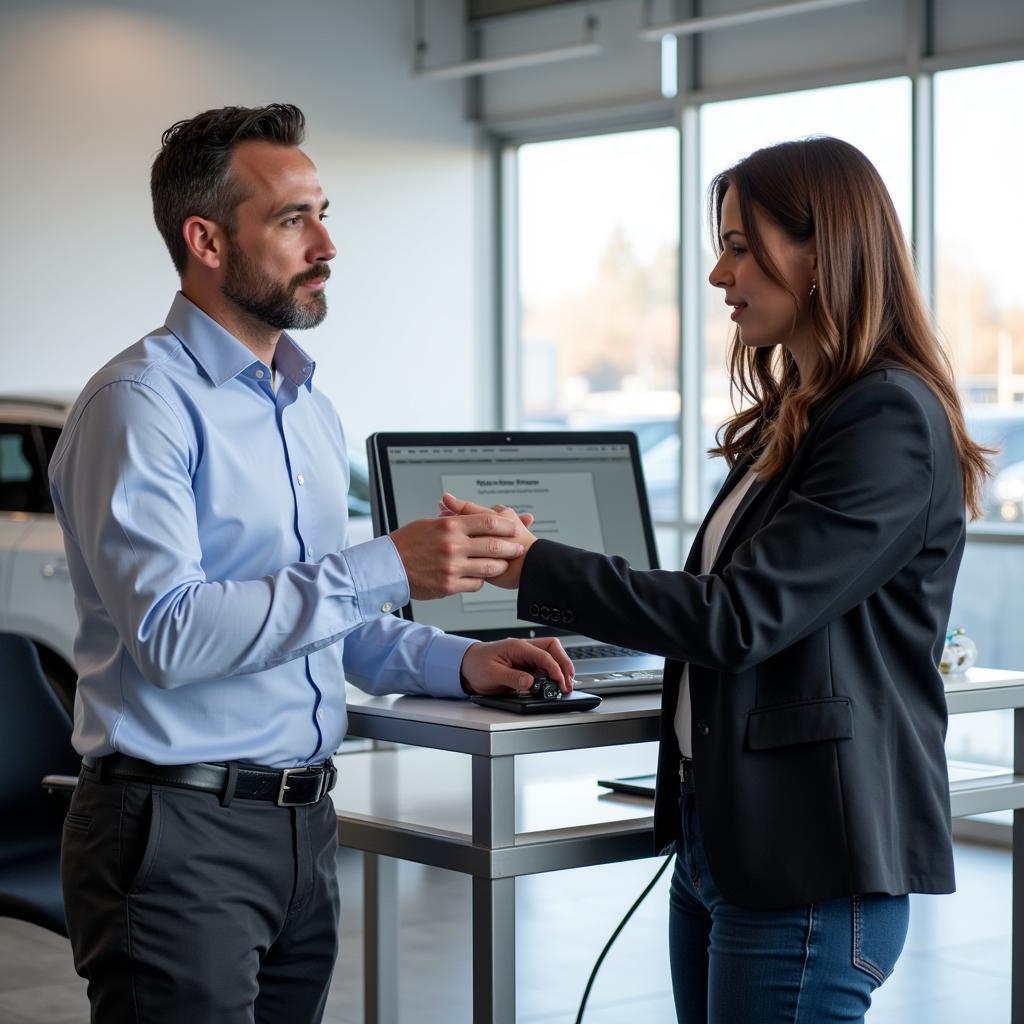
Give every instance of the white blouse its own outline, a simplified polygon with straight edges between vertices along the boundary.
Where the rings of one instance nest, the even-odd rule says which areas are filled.
[[[723,501],[710,520],[704,534],[701,553],[700,574],[708,574],[714,563],[724,534],[743,499],[756,479],[756,475],[752,467]],[[692,757],[692,713],[690,695],[688,665],[684,665],[675,715],[674,726],[681,753],[684,757]]]

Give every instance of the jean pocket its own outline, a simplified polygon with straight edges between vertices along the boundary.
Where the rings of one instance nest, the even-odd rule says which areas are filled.
[[[888,978],[894,969],[905,943],[909,921],[909,896],[893,896],[882,894],[866,895],[855,895],[851,897],[851,909],[853,940],[852,962],[854,966],[872,976],[879,986]]]
[[[76,832],[88,835],[92,826],[93,816],[69,811],[65,817],[63,826],[66,831]]]
[[[151,874],[160,845],[162,817],[161,812],[160,793],[147,787],[128,785],[125,790],[125,798],[122,813],[119,840],[119,866],[124,891],[131,896],[142,890]]]

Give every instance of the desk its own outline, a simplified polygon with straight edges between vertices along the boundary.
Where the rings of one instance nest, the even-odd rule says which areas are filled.
[[[602,799],[592,778],[584,785],[551,781],[542,794],[516,784],[515,755],[657,741],[660,694],[609,697],[596,712],[529,717],[513,716],[462,702],[406,697],[371,698],[349,687],[349,735],[412,745],[421,750],[371,752],[346,756],[334,798],[339,818],[339,842],[365,854],[365,1024],[398,1024],[397,857],[472,875],[473,1024],[515,1024],[515,974],[506,966],[515,961],[515,880],[516,876],[653,856],[651,802]],[[946,681],[950,714],[1014,709],[1014,772],[951,782],[951,804],[954,817],[1013,808],[1012,1022],[1024,1023],[1024,798],[1024,673],[978,669]]]

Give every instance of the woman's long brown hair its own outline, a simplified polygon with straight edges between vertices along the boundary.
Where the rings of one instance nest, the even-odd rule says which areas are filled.
[[[743,345],[736,331],[731,342],[729,364],[734,402],[749,402],[719,429],[714,455],[723,455],[731,467],[746,453],[760,450],[756,468],[760,477],[771,478],[786,466],[808,427],[811,408],[867,372],[879,367],[902,367],[918,375],[936,394],[948,415],[962,472],[965,503],[972,518],[981,514],[983,481],[991,471],[987,456],[994,453],[970,439],[949,361],[938,339],[916,283],[912,262],[891,198],[873,164],[854,146],[831,137],[817,137],[761,148],[715,178],[709,190],[709,218],[719,254],[722,204],[727,189],[735,189],[748,250],[761,269],[794,297],[794,322],[801,302],[808,302],[818,358],[813,373],[801,381],[795,362],[783,346],[754,348]],[[773,220],[794,242],[815,239],[817,255],[816,292],[810,299],[793,293],[766,251],[758,230],[754,211]]]

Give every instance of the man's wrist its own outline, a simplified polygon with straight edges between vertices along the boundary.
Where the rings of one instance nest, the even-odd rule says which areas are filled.
[[[474,648],[478,646],[479,642],[474,642],[465,649],[460,663],[459,674],[460,683],[463,693],[467,696],[471,696],[476,695],[477,691],[475,690],[466,673],[466,660],[470,657],[470,653]]]

